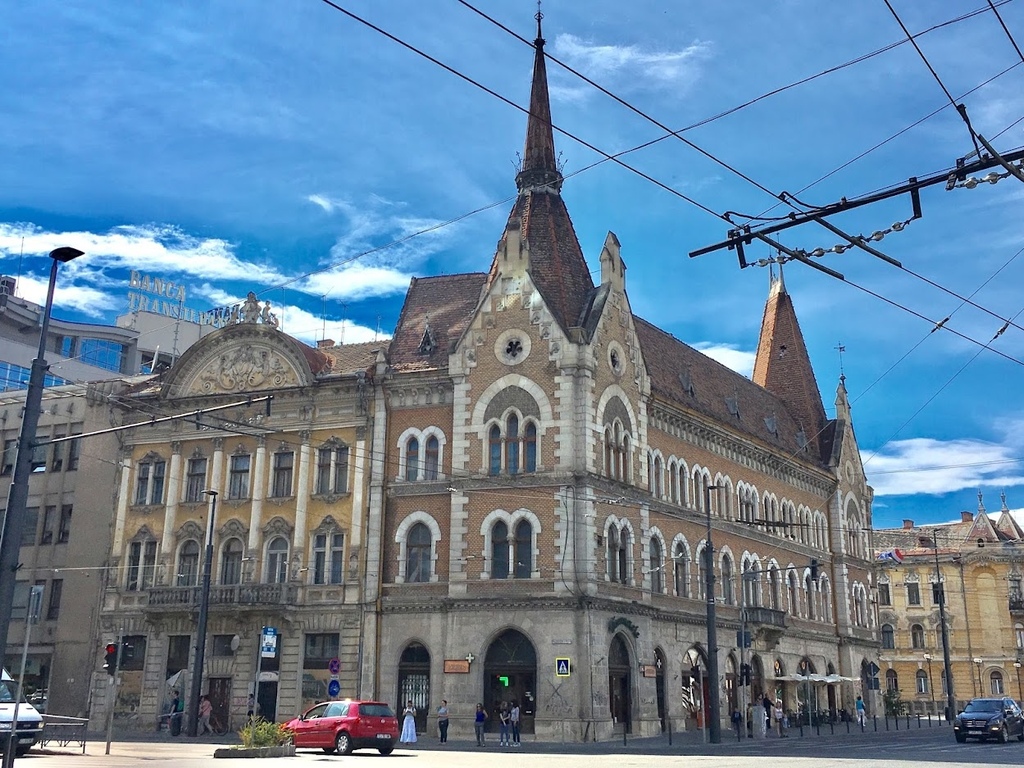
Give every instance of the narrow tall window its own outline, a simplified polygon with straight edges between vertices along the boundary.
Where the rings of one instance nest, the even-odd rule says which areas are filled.
[[[191,587],[196,586],[198,582],[199,560],[199,545],[197,541],[191,539],[184,542],[181,546],[179,553],[176,578],[177,586],[182,587]]]
[[[531,421],[526,423],[524,433],[523,443],[524,449],[524,471],[530,473],[535,472],[537,465],[537,427],[535,423]]]
[[[294,452],[276,452],[273,457],[272,497],[287,497],[292,495],[292,486],[294,462]]]
[[[659,540],[652,537],[650,541],[649,564],[649,568],[651,579],[651,590],[654,594],[663,592],[663,573],[662,548]]]
[[[689,584],[689,564],[685,548],[681,542],[676,545],[673,561],[675,589],[675,594],[679,597],[690,597]]]
[[[348,471],[349,447],[336,441],[332,441],[332,443],[318,450],[317,466],[316,493],[320,495],[336,495],[348,493]]]
[[[506,447],[506,464],[508,475],[515,475],[519,473],[519,450],[520,446],[519,433],[519,423],[518,419],[514,414],[510,414],[507,420]]]
[[[207,458],[203,457],[193,457],[188,460],[186,476],[185,503],[200,503],[203,499],[203,491],[206,486]]]
[[[433,481],[438,479],[439,469],[439,460],[440,448],[438,439],[435,435],[430,435],[425,442],[424,479],[428,481]]]
[[[727,555],[723,555],[721,567],[722,579],[722,595],[726,605],[734,605],[735,599],[733,573],[733,566],[731,558]]]
[[[405,479],[408,481],[414,481],[418,479],[419,467],[419,442],[417,438],[412,437],[407,441],[406,452],[406,464]]]
[[[136,505],[153,505],[162,503],[163,497],[164,483],[166,464],[161,458],[150,458],[142,460],[138,467],[135,500]]]
[[[267,549],[267,583],[286,583],[288,576],[288,542],[284,537],[278,536],[271,541]]]
[[[318,585],[331,584],[340,584],[343,580],[343,566],[344,534],[337,532],[326,532],[317,534],[314,538],[313,583]]]
[[[127,580],[126,588],[130,591],[137,591],[150,588],[153,584],[155,571],[157,543],[155,540],[140,542],[132,542],[129,548]]]
[[[881,627],[881,647],[886,650],[891,650],[895,649],[895,634],[893,626],[889,624],[883,624]]]
[[[58,619],[59,615],[62,592],[63,580],[59,579],[54,579],[51,583],[50,588],[50,592],[46,616],[46,620],[53,620]]]
[[[921,605],[920,588],[919,583],[915,582],[910,582],[906,584],[907,592],[907,604],[915,606]]]
[[[73,509],[73,505],[62,505],[57,538],[58,543],[68,543],[70,539],[70,535]]]
[[[491,532],[491,548],[492,552],[491,577],[497,579],[504,579],[508,577],[510,571],[509,566],[509,556],[508,525],[502,521],[498,521],[493,526]]]
[[[606,554],[608,577],[610,581],[614,582],[618,581],[618,562],[619,534],[618,529],[613,527],[609,530],[607,540],[607,550]]]
[[[913,649],[924,649],[925,645],[925,636],[923,627],[919,624],[915,624],[911,626],[911,644]]]
[[[521,520],[516,526],[515,530],[514,551],[515,560],[514,573],[515,578],[530,578],[533,569],[532,560],[533,555],[532,526],[527,520]]]
[[[625,529],[620,531],[619,539],[618,558],[618,570],[619,582],[623,584],[628,584],[631,573],[629,569],[629,553],[631,542],[631,538],[629,532]]]
[[[501,473],[502,461],[502,445],[500,428],[495,424],[489,431],[488,448],[489,454],[489,475],[498,475]]]
[[[229,482],[228,499],[241,499],[249,497],[250,454],[237,454],[230,457]]]
[[[241,581],[241,571],[243,552],[243,543],[238,538],[231,538],[224,544],[222,551],[220,584],[225,585],[238,585]]]
[[[428,582],[431,577],[431,557],[432,539],[430,531],[424,523],[416,523],[409,531],[407,537],[407,558],[406,581],[411,582]]]

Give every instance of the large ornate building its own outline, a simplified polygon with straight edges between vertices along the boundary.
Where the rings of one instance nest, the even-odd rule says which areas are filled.
[[[197,570],[209,504],[201,491],[217,489],[213,612],[206,676],[216,710],[241,714],[256,674],[258,629],[267,623],[281,629],[280,655],[264,667],[260,698],[264,714],[290,715],[325,692],[329,659],[341,658],[340,694],[416,703],[422,718],[447,698],[455,720],[470,721],[475,703],[521,702],[525,731],[543,738],[603,739],[624,731],[645,734],[696,724],[711,684],[722,686],[724,708],[767,690],[784,696],[788,707],[850,708],[856,690],[835,681],[859,677],[877,657],[871,578],[871,491],[863,475],[844,385],[837,389],[835,418],[827,419],[791,299],[780,276],[770,285],[752,381],[722,366],[632,313],[619,241],[609,232],[599,258],[601,282],[594,284],[563,199],[552,133],[543,46],[538,34],[525,153],[516,181],[519,193],[487,272],[413,280],[391,343],[377,352],[369,346],[308,348],[253,316],[203,337],[167,374],[127,398],[137,429],[126,436],[112,552],[116,575],[106,592],[102,626],[109,635],[122,627],[137,649],[122,686],[121,709],[135,707],[148,727],[168,693],[166,681],[190,666]],[[713,525],[721,680],[707,682],[704,556],[707,524]],[[267,391],[276,397],[269,417],[240,406],[223,418],[149,426],[148,418]],[[795,676],[819,675],[822,683],[796,688]],[[744,622],[752,637],[748,649],[737,648]],[[741,687],[743,655],[751,670],[750,688]]]
[[[974,696],[1005,695],[1021,698],[1021,664],[1024,659],[1024,558],[1021,553],[1024,533],[1007,509],[1004,496],[1001,511],[993,517],[986,512],[979,493],[979,513],[963,512],[959,522],[930,526],[918,526],[906,519],[902,528],[876,530],[876,546],[882,552],[900,549],[902,564],[890,559],[880,562],[877,593],[881,646],[882,688],[894,693],[915,712],[943,712],[946,700],[946,685],[936,581],[943,583],[954,696],[959,706]]]

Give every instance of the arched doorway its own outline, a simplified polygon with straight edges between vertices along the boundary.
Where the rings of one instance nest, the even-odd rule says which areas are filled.
[[[615,732],[620,733],[631,733],[631,717],[632,703],[631,699],[632,669],[629,651],[625,641],[621,634],[616,634],[612,639],[609,651],[608,661],[609,667],[609,706]]]
[[[809,680],[805,680],[800,683],[801,690],[797,693],[801,703],[799,708],[801,721],[808,725],[813,725],[812,716],[816,719],[819,711],[818,692],[818,686]],[[809,658],[803,657],[798,664],[797,673],[805,678],[816,673],[814,665]]]
[[[417,732],[426,732],[427,718],[430,708],[430,655],[426,647],[417,642],[408,645],[401,654],[398,671],[398,698],[395,709],[400,713],[410,699],[417,711],[416,720]]]
[[[681,694],[684,707],[687,712],[687,729],[702,728],[706,720],[706,708],[709,696],[706,657],[701,647],[695,646],[690,648],[684,656],[681,676],[682,686]]]
[[[835,721],[838,707],[837,704],[837,696],[836,685],[833,683],[828,683],[826,688],[827,692],[827,704],[830,717]],[[835,668],[832,663],[828,663],[826,670],[826,675],[831,677],[835,675]]]
[[[663,651],[659,648],[655,648],[656,686],[656,698],[658,715],[660,723],[661,732],[666,732],[668,715],[665,696],[665,674],[667,665]]]
[[[755,703],[761,702],[766,692],[764,677],[763,665],[759,656],[755,654],[751,656],[750,660],[751,686],[751,701]]]
[[[484,670],[484,705],[490,716],[487,722],[488,730],[498,730],[499,716],[502,703],[518,702],[521,710],[521,732],[532,734],[535,730],[537,662],[534,646],[524,634],[514,629],[507,629],[492,641],[485,655]]]
[[[726,714],[731,718],[733,712],[737,710],[739,706],[737,695],[737,664],[735,656],[730,653],[726,658],[726,668],[724,677],[725,699],[725,703],[727,710]]]
[[[773,664],[774,684],[774,694],[772,697],[774,701],[782,700],[785,709],[791,708],[791,697],[787,696],[786,683],[783,679],[785,675],[785,668],[783,663],[780,659],[776,659]]]

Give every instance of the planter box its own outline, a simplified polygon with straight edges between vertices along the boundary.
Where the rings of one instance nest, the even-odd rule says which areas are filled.
[[[295,749],[294,745],[288,744],[288,745],[264,747],[246,748],[220,748],[215,750],[214,754],[214,758],[264,758],[291,757],[295,756]]]

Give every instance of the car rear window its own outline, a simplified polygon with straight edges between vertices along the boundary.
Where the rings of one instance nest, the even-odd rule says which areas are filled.
[[[391,708],[384,704],[377,704],[372,703],[368,704],[360,704],[360,713],[365,716],[376,717],[394,717],[394,713]]]

